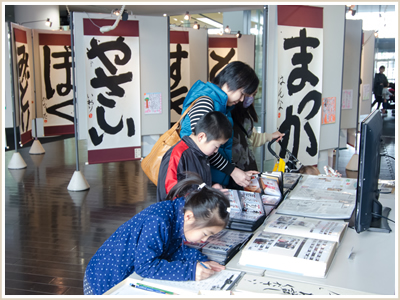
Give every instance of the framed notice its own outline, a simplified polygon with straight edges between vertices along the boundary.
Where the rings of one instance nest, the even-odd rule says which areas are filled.
[[[342,97],[342,109],[352,109],[353,91],[354,90],[350,89],[348,90],[343,90]]]
[[[144,109],[145,114],[161,114],[162,112],[162,100],[161,93],[145,93],[144,96]]]
[[[363,96],[362,100],[370,100],[372,92],[371,91],[371,85],[369,84],[363,84]]]
[[[335,123],[336,119],[336,97],[328,97],[322,99],[322,123],[320,124],[328,124]]]

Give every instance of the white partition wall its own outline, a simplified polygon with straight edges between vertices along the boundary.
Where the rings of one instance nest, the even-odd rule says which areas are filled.
[[[362,43],[362,20],[346,20],[345,39],[344,65],[343,72],[343,85],[341,121],[341,129],[353,129],[357,128],[360,84],[361,49]]]
[[[324,9],[324,43],[323,66],[323,76],[322,99],[331,97],[336,99],[336,111],[335,122],[321,125],[320,134],[320,151],[338,147],[339,143],[340,122],[341,116],[340,104],[342,85],[343,64],[344,56],[344,41],[345,19],[345,5],[321,5]]]
[[[375,49],[375,37],[373,29],[372,31],[363,31],[362,51],[361,68],[361,77],[362,83],[360,93],[360,104],[359,115],[363,115],[368,114],[371,112],[372,93],[372,89],[374,80],[374,71]]]

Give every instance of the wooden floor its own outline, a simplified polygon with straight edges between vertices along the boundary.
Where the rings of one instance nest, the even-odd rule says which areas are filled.
[[[42,144],[46,151],[45,155],[29,155],[29,147],[18,150],[29,167],[21,170],[9,170],[7,167],[14,151],[6,151],[4,164],[5,172],[5,191],[3,223],[5,232],[4,242],[5,254],[5,288],[3,292],[7,295],[83,295],[82,278],[87,264],[95,252],[110,235],[123,223],[146,207],[156,202],[156,188],[142,172],[139,161],[132,161],[92,165],[85,165],[87,158],[85,141],[79,141],[80,169],[90,186],[90,190],[83,192],[68,192],[67,187],[76,168],[75,151],[75,138],[68,139]],[[345,167],[354,150],[340,150],[339,171],[346,175]],[[381,173],[385,179],[392,179],[393,174],[389,171],[389,164],[394,169],[394,162],[383,159]],[[394,136],[386,136],[385,141],[388,154],[394,156]],[[385,122],[394,122],[394,118],[388,117]]]

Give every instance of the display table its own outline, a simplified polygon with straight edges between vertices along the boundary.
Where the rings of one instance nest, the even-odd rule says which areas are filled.
[[[262,277],[275,279],[281,282],[297,282],[312,285],[316,287],[329,288],[332,290],[351,290],[351,294],[357,294],[368,293],[382,295],[394,295],[396,287],[396,278],[395,267],[397,262],[396,257],[396,224],[389,222],[392,231],[389,233],[383,233],[366,231],[359,234],[352,228],[347,228],[346,232],[337,250],[334,258],[325,278],[319,278],[309,277],[282,272],[268,270],[240,265],[239,262],[241,251],[226,265],[226,269],[239,271],[262,278]],[[395,194],[381,194],[379,200],[383,206],[391,208],[389,215],[390,219],[395,220],[396,211]],[[118,289],[124,285],[124,281],[130,278],[141,278],[135,273],[105,293],[106,294],[115,293]],[[141,291],[132,289],[132,294],[144,295]],[[242,290],[238,295],[245,295],[248,290]],[[253,294],[249,289],[248,294],[249,297],[261,294]],[[262,230],[264,226],[262,225],[258,230]],[[235,287],[232,292],[235,293]]]
[[[396,224],[389,222],[392,232],[388,233],[380,233],[367,231],[357,234],[354,229],[348,228],[340,245],[336,252],[334,259],[328,271],[326,278],[316,278],[290,274],[285,272],[262,270],[264,269],[243,266],[238,263],[241,254],[240,252],[227,264],[227,268],[246,272],[246,273],[280,278],[326,286],[343,288],[377,294],[384,295],[392,295],[395,293],[396,279],[395,273],[396,259]],[[395,220],[395,193],[390,194],[381,194],[379,199],[383,206],[389,207],[392,209],[389,215],[390,219]],[[259,230],[263,230],[261,225]]]

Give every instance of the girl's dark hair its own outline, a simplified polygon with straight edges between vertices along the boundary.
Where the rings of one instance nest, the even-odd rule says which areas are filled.
[[[231,112],[232,120],[233,118],[234,123],[238,123],[243,125],[244,121],[245,118],[247,114],[250,115],[254,122],[258,122],[258,117],[254,107],[254,103],[251,104],[248,108],[244,108],[243,106],[243,102],[240,102],[236,104],[234,108]]]
[[[230,203],[226,196],[220,191],[209,186],[205,186],[199,190],[199,186],[204,182],[197,173],[186,172],[187,177],[179,182],[171,189],[166,198],[166,200],[171,200],[180,197],[185,197],[184,213],[187,210],[192,211],[195,219],[194,228],[201,228],[215,226],[220,226],[224,227],[227,225],[229,218],[229,213],[227,209],[230,207]]]
[[[203,131],[207,136],[207,142],[214,140],[218,140],[222,139],[225,140],[229,139],[232,135],[232,125],[227,117],[222,113],[217,111],[213,111],[206,114],[202,117],[200,119],[196,124],[193,131],[196,136]]]
[[[248,65],[240,61],[235,61],[228,64],[211,82],[217,85],[221,88],[226,82],[230,91],[235,91],[239,89],[244,89],[244,93],[250,95],[255,92],[259,84],[259,80],[254,70]]]

